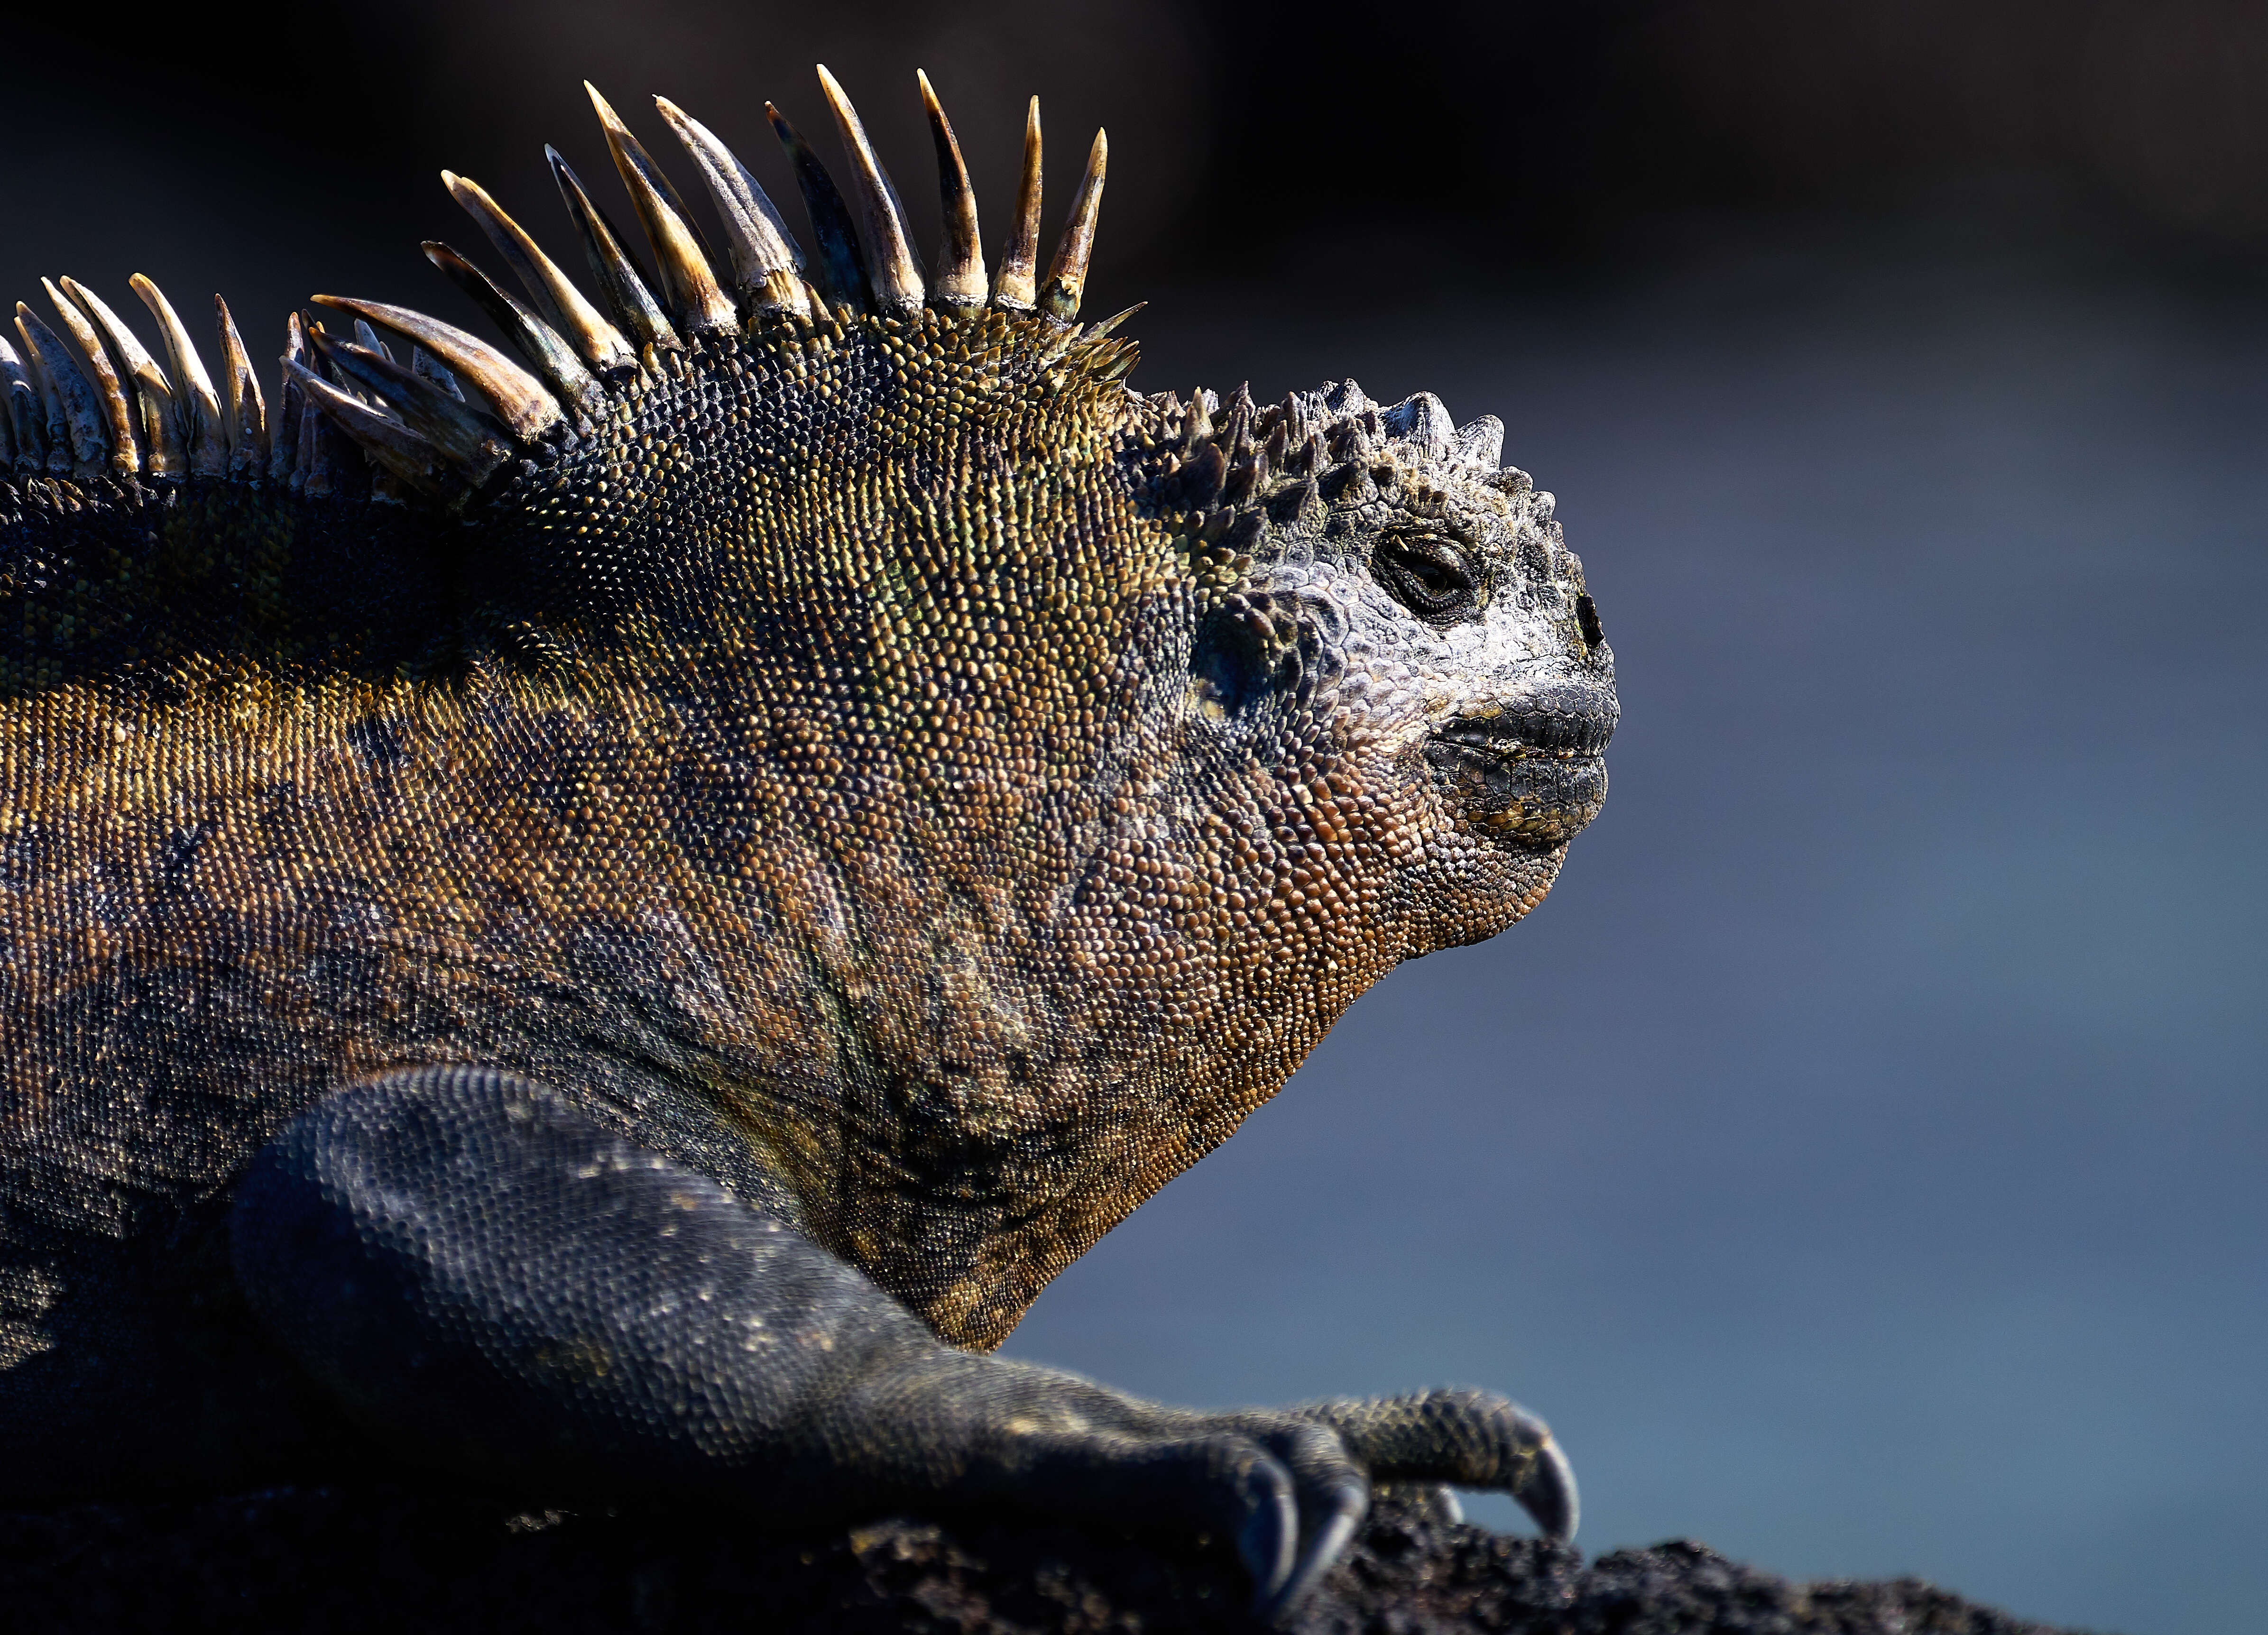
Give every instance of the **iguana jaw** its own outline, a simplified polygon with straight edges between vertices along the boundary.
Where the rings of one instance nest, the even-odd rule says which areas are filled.
[[[1541,851],[1563,846],[1599,813],[1608,788],[1603,751],[1616,722],[1612,689],[1587,683],[1557,688],[1549,696],[1488,705],[1482,711],[1460,714],[1431,733],[1423,751],[1443,797],[1479,831],[1512,845]]]

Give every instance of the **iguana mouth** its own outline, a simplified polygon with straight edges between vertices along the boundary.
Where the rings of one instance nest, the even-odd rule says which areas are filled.
[[[1553,699],[1498,708],[1494,714],[1459,716],[1434,731],[1432,740],[1513,758],[1543,757],[1561,759],[1597,756],[1603,751],[1615,729],[1616,717],[1610,694],[1603,699]]]
[[[1470,823],[1498,838],[1523,846],[1554,847],[1564,844],[1598,814],[1606,797],[1607,781],[1602,753],[1616,726],[1616,712],[1612,693],[1584,689],[1580,693],[1542,697],[1455,718],[1432,732],[1424,748],[1439,785]]]

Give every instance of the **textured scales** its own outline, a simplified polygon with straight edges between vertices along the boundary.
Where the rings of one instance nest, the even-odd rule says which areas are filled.
[[[990,1350],[1054,1274],[1276,1091],[1344,1007],[1400,959],[1495,934],[1537,902],[1602,797],[1613,664],[1546,496],[1498,461],[1494,420],[1457,430],[1430,395],[1381,408],[1349,382],[1271,406],[1130,390],[1134,343],[1074,323],[1103,175],[1099,137],[1057,261],[1032,311],[1039,123],[1031,114],[1024,202],[989,306],[965,170],[925,80],[954,245],[928,304],[896,195],[834,81],[826,81],[853,161],[849,202],[789,133],[829,271],[807,282],[759,184],[704,127],[665,108],[718,200],[734,266],[719,285],[673,188],[593,92],[664,273],[651,284],[559,164],[609,315],[590,306],[476,185],[446,180],[527,283],[525,304],[442,246],[428,253],[497,318],[520,359],[406,309],[346,300],[295,318],[271,417],[225,322],[217,393],[163,297],[140,279],[170,372],[67,280],[76,354],[26,309],[0,366],[10,475],[0,490],[0,1492],[15,1500],[141,1484],[247,1482],[340,1447],[332,1413],[368,1426],[456,1413],[364,1379],[354,1348],[306,1314],[338,1287],[276,1247],[293,1211],[346,1209],[343,1242],[385,1238],[343,1182],[302,1197],[292,1177],[347,1174],[422,1107],[446,1129],[519,1131],[546,1106],[702,1184],[728,1239],[750,1219],[894,1298],[953,1347]],[[1288,1607],[1344,1543],[1368,1472],[1502,1484],[1570,1528],[1573,1493],[1539,1425],[1493,1397],[1471,1411],[1319,1404],[1292,1451],[1217,1415],[1170,1420],[1260,1442],[1221,1468],[1262,1594]],[[975,1424],[1018,1370],[901,1337],[898,1367]],[[928,1452],[914,1490],[948,1498],[977,1480],[920,1414],[858,1422],[856,1438]],[[478,1209],[482,1264],[511,1257],[510,1200]],[[1021,1465],[995,1484],[1055,1503],[1067,1477]],[[785,1275],[743,1296],[802,1329]],[[556,1386],[549,1361],[513,1375],[512,1412]],[[740,1421],[792,1439],[800,1410],[746,1408]],[[643,1343],[620,1338],[593,1378],[631,1379]],[[902,1489],[836,1464],[845,1502]],[[1091,1439],[1098,1409],[1057,1405],[1057,1431]],[[511,1454],[428,1453],[508,1477]],[[1416,1424],[1462,1425],[1429,1454]]]

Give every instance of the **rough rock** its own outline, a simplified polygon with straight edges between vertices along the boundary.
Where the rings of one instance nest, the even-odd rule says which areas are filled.
[[[13,1631],[769,1631],[772,1634],[1132,1635],[1134,1631],[1254,1631],[1233,1552],[1222,1543],[1086,1531],[1005,1516],[946,1526],[905,1518],[788,1534],[736,1528],[716,1515],[521,1512],[493,1501],[416,1494],[401,1488],[306,1487],[178,1503],[88,1505],[54,1512],[0,1514],[0,1603]],[[1363,1536],[1298,1623],[1303,1635],[1463,1635],[1466,1631],[1556,1635],[2054,1635],[2051,1631],[1916,1580],[1796,1583],[1726,1559],[1683,1540],[1600,1557],[1450,1521],[1421,1492],[1383,1494]]]

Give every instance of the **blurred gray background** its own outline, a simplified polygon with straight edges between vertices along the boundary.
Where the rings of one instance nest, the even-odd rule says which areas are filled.
[[[1506,1388],[1551,1419],[1580,1469],[1591,1550],[1684,1535],[1792,1575],[1921,1573],[2031,1617],[2154,1635],[2255,1628],[2268,1595],[2268,1099],[2263,1093],[2268,682],[2268,5],[2132,0],[1204,7],[1167,4],[625,6],[482,2],[197,16],[130,34],[108,13],[12,28],[2,289],[68,271],[114,298],[146,270],[185,308],[221,289],[264,357],[287,306],[321,288],[470,316],[415,250],[420,237],[476,242],[433,173],[471,173],[562,247],[541,141],[613,188],[578,79],[591,75],[663,154],[644,93],[666,92],[731,139],[797,215],[760,99],[824,128],[809,64],[824,59],[850,87],[924,227],[936,215],[911,70],[926,67],[958,123],[998,241],[1025,95],[1043,96],[1058,217],[1094,125],[1115,138],[1090,308],[1147,301],[1137,387],[1283,391],[1350,374],[1387,401],[1420,388],[1507,422],[1506,455],[1557,493],[1622,667],[1612,797],[1546,904],[1502,939],[1403,968],[1356,1006],[1275,1103],[1059,1279],[1009,1346],[1157,1396],[1209,1404],[1462,1381]]]

